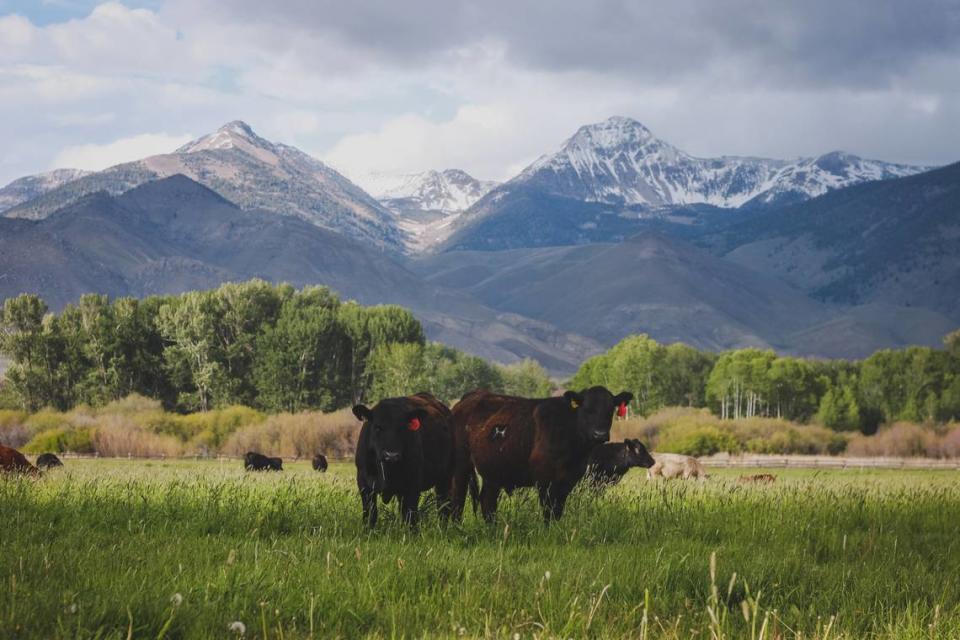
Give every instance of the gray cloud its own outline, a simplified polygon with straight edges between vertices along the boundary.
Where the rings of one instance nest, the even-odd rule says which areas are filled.
[[[189,4],[223,20],[242,15],[254,21],[337,42],[382,63],[401,65],[428,62],[472,43],[491,41],[504,45],[509,62],[549,71],[587,70],[661,82],[699,75],[714,67],[739,68],[737,82],[752,86],[805,86],[886,87],[908,75],[916,65],[932,57],[960,58],[960,0],[808,0],[801,2],[758,0],[674,0],[668,3],[621,0],[581,0],[564,4],[551,0],[434,1],[419,0],[346,3],[333,0],[263,3],[258,0],[200,0]]]
[[[266,137],[292,143],[357,175],[370,169],[411,171],[458,166],[485,178],[506,178],[542,153],[553,150],[580,125],[616,114],[637,117],[663,138],[696,155],[740,154],[791,157],[840,149],[887,160],[931,164],[957,161],[960,139],[960,0],[808,0],[800,3],[765,0],[674,0],[668,3],[615,0],[404,0],[368,0],[352,3],[329,0],[167,0],[140,12],[116,3],[101,5],[87,17],[59,24],[0,16],[0,135],[8,152],[0,156],[0,183],[50,167],[65,149],[93,144],[108,150],[144,134],[176,136],[205,133],[234,118],[246,119]]]

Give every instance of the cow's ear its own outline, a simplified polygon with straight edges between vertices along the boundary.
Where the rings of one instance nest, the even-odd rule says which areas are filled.
[[[583,395],[580,393],[570,390],[572,391],[566,391],[563,396],[569,404],[570,407],[575,411],[583,402]]]
[[[361,421],[369,420],[372,416],[372,413],[370,409],[364,405],[358,404],[353,407],[352,411],[356,418]]]
[[[617,407],[622,404],[629,404],[632,400],[634,396],[631,392],[624,391],[614,397],[614,403]]]

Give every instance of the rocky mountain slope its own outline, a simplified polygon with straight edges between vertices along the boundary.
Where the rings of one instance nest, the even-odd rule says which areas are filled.
[[[960,162],[932,171],[900,179],[872,182],[829,193],[819,198],[773,210],[708,235],[699,242],[736,263],[774,275],[820,299],[843,304],[877,303],[933,309],[960,321]]]
[[[89,174],[91,172],[75,169],[55,169],[55,170],[39,174],[23,177],[13,181],[0,189],[0,214],[16,206],[34,199],[67,183]]]
[[[704,349],[719,350],[752,346],[817,357],[862,357],[879,348],[918,344],[936,344],[954,325],[940,312],[881,304],[859,307],[825,304],[773,276],[714,255],[687,242],[658,231],[646,231],[620,243],[496,251],[456,251],[419,258],[411,266],[433,284],[468,292],[490,307],[526,315],[596,339],[607,346],[632,333],[646,333],[662,342],[683,342]]]
[[[319,226],[372,244],[382,249],[399,250],[404,246],[404,234],[393,215],[368,194],[331,168],[294,147],[264,140],[243,122],[235,121],[170,153],[118,165],[71,181],[6,211],[5,217],[41,219],[91,193],[102,191],[117,195],[150,181],[178,174],[189,176],[245,209],[257,208],[299,217]]]

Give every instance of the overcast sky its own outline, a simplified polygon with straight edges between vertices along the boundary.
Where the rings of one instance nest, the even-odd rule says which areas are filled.
[[[159,0],[100,3],[87,0],[0,0],[0,182],[61,166],[96,168],[170,150],[231,120],[243,119],[264,137],[298,146],[362,182],[367,172],[406,172],[457,167],[485,179],[506,179],[541,154],[554,150],[581,125],[615,115],[634,116],[660,137],[697,156],[739,154],[789,158],[841,149],[869,157],[913,163],[941,164],[960,160],[960,0],[815,0],[776,2],[769,0],[675,0],[657,3],[608,0],[345,1],[341,0]]]

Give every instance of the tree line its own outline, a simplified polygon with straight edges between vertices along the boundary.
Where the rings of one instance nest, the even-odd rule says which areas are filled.
[[[244,404],[267,412],[332,411],[358,402],[428,390],[449,403],[476,387],[525,396],[547,396],[555,386],[542,367],[530,360],[504,367],[426,340],[421,325],[408,310],[395,305],[369,306],[343,301],[326,287],[296,288],[254,280],[209,290],[139,299],[88,295],[54,315],[39,296],[26,294],[6,300],[0,314],[0,351],[11,360],[1,398],[31,412],[46,407],[65,411],[80,404],[99,407],[134,393],[160,400],[166,409],[187,413]],[[632,412],[647,416],[666,406],[707,407],[721,418],[778,417],[801,422],[815,421],[837,430],[875,431],[880,424],[893,421],[940,422],[960,419],[960,333],[947,335],[944,349],[921,347],[879,351],[861,361],[810,359],[777,355],[773,350],[741,349],[715,354],[680,344],[661,345],[646,335],[634,335],[584,362],[566,386],[578,389],[598,384],[633,392]]]
[[[240,404],[271,412],[295,412],[308,409],[331,411],[362,401],[428,389],[449,402],[479,386],[517,393],[546,394],[552,386],[548,375],[538,364],[526,361],[504,368],[447,347],[426,342],[420,322],[407,310],[395,305],[368,306],[343,301],[326,287],[296,288],[254,280],[178,295],[110,299],[91,293],[54,315],[37,295],[26,294],[5,300],[0,318],[0,351],[11,360],[3,391],[19,407],[30,412],[45,407],[66,410],[78,405],[101,406],[134,393],[160,400],[165,408],[187,413]]]
[[[960,419],[960,331],[955,331],[944,338],[945,349],[914,346],[901,350],[883,349],[860,361],[811,359],[777,355],[774,351],[751,348],[734,350],[717,354],[702,352],[682,344],[661,345],[644,334],[628,337],[604,353],[587,360],[572,379],[570,385],[579,388],[597,384],[634,391],[634,409],[646,416],[665,406],[709,407],[720,418],[779,417],[800,422],[815,421],[837,430],[856,430],[872,434],[880,424],[894,421],[943,422]]]

